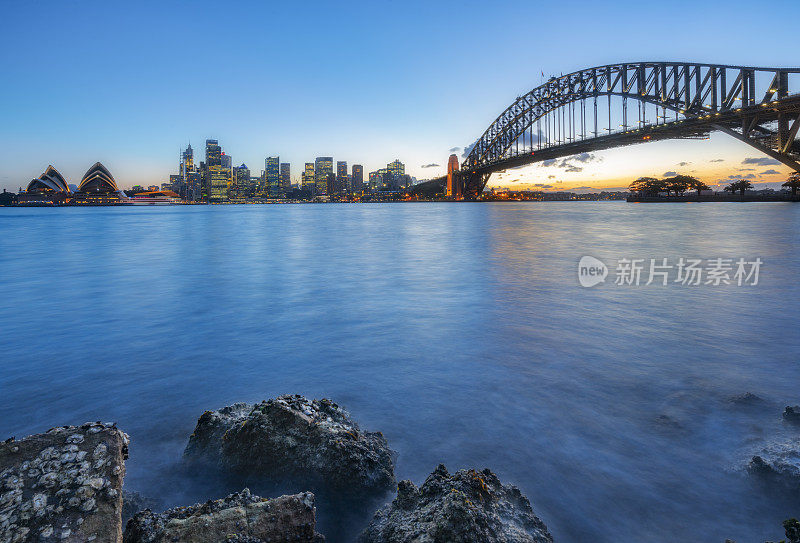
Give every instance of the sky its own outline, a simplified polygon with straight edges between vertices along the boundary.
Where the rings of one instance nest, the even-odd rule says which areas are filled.
[[[778,47],[740,31],[747,13],[763,12],[761,3],[729,0],[654,2],[645,1],[477,2],[388,1],[322,2],[123,2],[4,0],[0,24],[0,187],[15,191],[52,164],[73,184],[97,160],[107,165],[122,188],[165,182],[177,169],[179,149],[191,141],[197,161],[202,159],[205,138],[217,139],[236,164],[246,163],[256,175],[263,169],[265,157],[277,155],[292,165],[293,179],[298,179],[304,163],[326,155],[374,170],[399,157],[408,173],[420,179],[443,175],[450,150],[470,145],[515,98],[542,83],[541,73],[557,75],[596,65],[645,60],[674,60],[764,66],[797,66],[796,47]],[[625,187],[636,177],[674,172],[695,175],[712,184],[737,176],[771,184],[784,181],[789,169],[766,159],[753,149],[720,133],[707,140],[649,143],[506,172],[492,177],[488,185],[555,190]],[[798,0],[775,0],[769,4],[769,36],[792,36],[800,8]]]

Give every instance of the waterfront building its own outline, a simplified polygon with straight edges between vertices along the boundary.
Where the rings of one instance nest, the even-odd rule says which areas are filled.
[[[351,188],[352,192],[356,193],[360,193],[363,191],[364,187],[363,166],[359,164],[355,164],[352,166],[351,181]]]
[[[315,191],[315,163],[304,163],[304,170],[301,176],[301,185],[303,190],[307,191],[313,195]]]
[[[284,194],[288,192],[292,189],[290,163],[280,163],[280,181],[282,190]]]
[[[268,198],[277,198],[281,196],[283,192],[281,188],[280,171],[280,158],[276,156],[274,157],[267,157],[265,161],[265,171],[267,190]]]
[[[331,172],[327,174],[326,179],[326,195],[330,196],[336,193],[336,178],[335,174]]]
[[[45,171],[39,177],[29,182],[25,191],[18,195],[18,203],[22,205],[57,205],[68,203],[72,195],[72,190],[61,174],[50,164]]]
[[[71,203],[82,205],[111,205],[123,203],[127,203],[128,199],[126,195],[119,189],[110,171],[100,162],[97,162],[89,168],[83,177],[72,199]],[[158,190],[157,186],[154,190]]]
[[[315,170],[314,174],[316,190],[316,194],[320,196],[332,194],[328,190],[328,176],[333,174],[333,157],[317,157],[315,161]]]
[[[161,191],[155,191],[141,192],[136,194],[130,198],[130,202],[134,205],[174,205],[182,203],[179,195],[173,191],[167,190],[163,190]]]
[[[448,160],[447,171],[447,185],[446,196],[451,198],[460,199],[462,196],[459,176],[457,173],[459,170],[459,162],[456,154],[451,154]]]

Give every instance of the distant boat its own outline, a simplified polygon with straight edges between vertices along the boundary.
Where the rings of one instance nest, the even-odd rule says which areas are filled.
[[[175,205],[183,203],[179,195],[173,191],[166,190],[162,191],[155,191],[138,193],[129,198],[129,202],[133,205]]]

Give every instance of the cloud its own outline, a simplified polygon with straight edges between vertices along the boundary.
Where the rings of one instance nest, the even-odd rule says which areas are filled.
[[[678,167],[679,166],[683,167],[688,165],[692,163],[688,162],[684,162],[686,161],[678,163]]]
[[[776,170],[772,169],[769,169],[762,172],[761,171],[761,175],[776,175],[780,174],[780,172]]]
[[[449,149],[450,154],[451,153],[456,153],[461,150],[461,147],[453,147]]]
[[[553,175],[548,175],[548,179],[553,179],[557,176]]]
[[[673,177],[677,175],[677,172],[673,171],[667,171],[662,174],[662,177]]]
[[[585,152],[574,156],[566,160],[574,160],[583,163],[594,161],[597,158],[591,153]]]
[[[724,159],[712,159],[710,162],[714,163],[715,162],[724,162]]]
[[[554,165],[557,161],[554,159],[549,159],[542,161],[542,165],[546,167],[549,167]]]
[[[439,167],[439,164],[433,163],[429,163],[431,164],[422,165],[421,168],[426,168]]]
[[[588,190],[595,189],[595,187],[585,186],[581,186],[579,187],[575,187],[571,190]]]
[[[553,188],[553,185],[549,184],[545,184],[537,183],[533,185],[533,186],[541,188]]]
[[[467,158],[470,152],[477,142],[477,141],[463,148],[462,158]]]
[[[743,160],[741,164],[750,164],[762,166],[780,165],[781,163],[775,159],[763,157],[751,157]]]
[[[582,172],[584,168],[571,165],[570,165],[566,167],[565,171],[568,172]]]

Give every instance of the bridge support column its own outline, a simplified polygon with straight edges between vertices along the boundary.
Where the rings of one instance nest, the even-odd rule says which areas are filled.
[[[462,170],[460,178],[464,199],[469,200],[476,200],[482,193],[486,185],[491,174],[489,173],[471,172]]]

